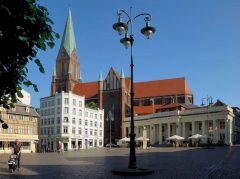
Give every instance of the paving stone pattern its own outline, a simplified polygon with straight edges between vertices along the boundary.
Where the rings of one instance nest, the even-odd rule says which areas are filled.
[[[0,154],[0,178],[54,178],[58,179],[69,178],[87,179],[124,178],[143,178],[160,179],[158,178],[175,179],[173,178],[188,179],[233,178],[240,178],[240,146],[234,146],[232,147],[214,147],[213,149],[195,148],[152,148],[147,150],[137,149],[137,166],[140,168],[147,168],[155,170],[154,174],[144,176],[130,177],[114,175],[110,170],[121,168],[127,168],[129,157],[129,148],[115,148],[111,150],[106,148],[98,149],[94,149],[64,152],[60,154],[54,153],[42,153],[22,154],[22,166],[20,170],[10,174],[8,170],[7,161],[10,155]]]

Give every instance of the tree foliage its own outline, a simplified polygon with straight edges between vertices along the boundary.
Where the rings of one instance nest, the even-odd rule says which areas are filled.
[[[96,103],[92,101],[92,102],[87,103],[86,106],[90,108],[96,109],[97,107],[97,103]]]
[[[42,65],[40,60],[36,56],[39,49],[45,51],[47,47],[51,48],[55,45],[54,41],[59,38],[59,34],[54,31],[51,26],[54,22],[48,17],[49,15],[48,10],[44,7],[38,4],[37,5],[37,0],[0,0],[0,47],[1,51],[0,56],[0,104],[5,108],[13,107],[17,101],[17,97],[23,97],[21,90],[21,86],[24,85],[28,87],[32,86],[37,93],[38,89],[37,85],[28,80],[27,76],[28,70],[26,66],[28,62],[34,62],[38,67],[40,72],[44,74],[44,69]],[[0,122],[3,122],[1,118]]]

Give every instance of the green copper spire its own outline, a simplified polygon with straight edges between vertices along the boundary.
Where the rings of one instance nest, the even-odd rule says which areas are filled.
[[[99,73],[99,81],[103,81],[102,72],[101,70]]]
[[[124,71],[123,67],[122,66],[121,71],[120,78],[125,78]]]
[[[76,46],[75,40],[74,29],[73,25],[71,11],[69,7],[69,9],[67,21],[66,23],[64,32],[61,44],[61,47],[64,47],[69,56],[70,56],[72,52]]]

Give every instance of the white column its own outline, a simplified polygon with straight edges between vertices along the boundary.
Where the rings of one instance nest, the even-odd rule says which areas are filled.
[[[232,130],[233,125],[232,124],[233,122],[230,118],[229,120],[229,145],[231,146],[233,142],[233,128]]]
[[[206,124],[205,126],[206,121],[204,119],[202,122],[202,135],[207,135],[206,132]]]
[[[213,121],[213,143],[217,143],[217,135],[216,126],[217,128],[216,122],[217,122],[214,118]]]
[[[182,135],[186,140],[186,123],[184,121],[182,124]]]
[[[167,138],[170,137],[170,123],[167,123],[168,136]]]
[[[150,144],[154,144],[155,140],[154,142],[154,125],[150,125],[149,129],[150,127]]]
[[[195,122],[193,120],[192,125],[192,135],[196,134],[195,133]]]
[[[140,137],[139,136],[139,127],[137,125],[135,129],[136,138]]]
[[[178,122],[176,124],[176,134],[180,136],[181,136],[181,124],[182,123]]]
[[[225,122],[225,144],[229,145],[230,144],[229,140],[230,142],[229,137],[229,133],[230,135],[229,128],[229,119],[226,119]]]
[[[160,122],[159,127],[159,144],[162,144],[162,135],[163,137],[162,132],[162,124]]]

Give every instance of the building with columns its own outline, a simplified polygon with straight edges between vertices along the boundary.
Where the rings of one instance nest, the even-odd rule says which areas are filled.
[[[104,109],[104,121],[105,125],[104,136],[104,143],[106,144],[110,142],[110,133],[112,142],[123,137],[125,128],[124,123],[125,118],[130,115],[130,77],[125,77],[123,67],[119,74],[112,66],[104,79],[101,71],[99,74],[98,80],[90,82],[84,82],[81,75],[80,64],[76,49],[76,45],[71,12],[69,8],[68,16],[62,39],[62,42],[56,59],[56,63],[52,77],[51,90],[51,96],[55,96],[56,92],[60,93],[63,91],[67,93],[70,92],[79,96],[84,96],[87,104],[91,102],[96,103],[99,109]],[[173,105],[176,103],[192,106],[194,98],[185,78],[181,76],[181,78],[166,79],[153,81],[137,82],[134,83],[134,112],[139,115],[153,114],[160,110],[164,110],[162,106]],[[110,120],[106,120],[111,112],[113,119],[111,123],[111,132],[110,129]]]
[[[235,143],[240,143],[240,125],[239,108],[235,109],[230,107],[219,101],[218,100],[215,104],[208,106],[190,108],[186,108],[182,106],[182,110],[177,107],[173,111],[171,107],[170,110],[165,110],[165,111],[147,115],[137,116],[134,117],[135,123],[135,129],[136,137],[139,137],[143,136],[143,130],[146,129],[147,136],[150,140],[150,144],[162,144],[167,143],[166,139],[171,136],[176,135],[182,136],[187,140],[191,136],[195,134],[200,134],[204,135],[209,136],[214,144],[220,143],[223,144],[231,145]],[[124,121],[126,127],[124,135],[129,137],[130,129],[130,118],[126,118],[125,123]]]

